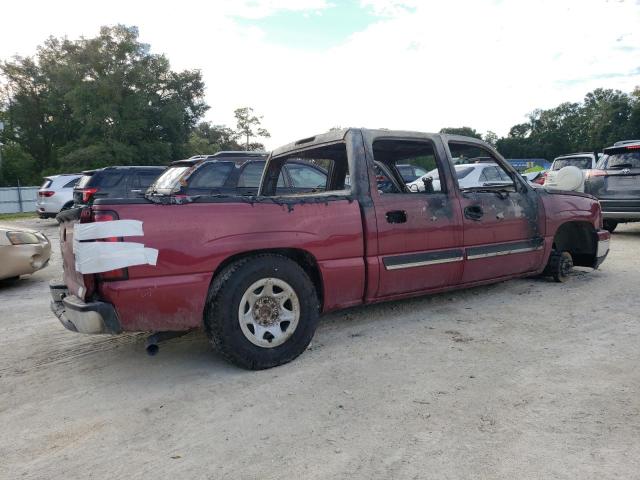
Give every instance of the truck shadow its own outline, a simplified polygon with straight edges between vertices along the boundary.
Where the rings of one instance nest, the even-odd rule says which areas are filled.
[[[535,306],[538,301],[560,288],[564,291],[581,288],[582,281],[597,281],[604,272],[589,275],[590,270],[585,269],[577,272],[574,280],[565,284],[557,284],[545,278],[518,279],[490,285],[352,308],[327,314],[322,317],[316,334],[308,350],[290,364],[270,370],[269,376],[288,371],[304,369],[306,361],[315,362],[324,355],[323,350],[331,350],[332,355],[338,350],[361,342],[364,346],[375,336],[379,342],[384,338],[383,332],[392,329],[397,333],[410,336],[430,334],[424,329],[451,330],[464,324],[469,326],[492,317],[491,313],[523,303],[522,314],[526,316],[527,304]],[[268,375],[263,372],[249,372],[230,364],[211,347],[203,331],[193,331],[183,336],[159,343],[159,352],[154,357],[145,353],[146,334],[142,333],[113,336],[86,336],[63,331],[49,334],[47,348],[32,352],[17,365],[8,365],[0,370],[1,374],[20,375],[34,369],[64,368],[74,370],[74,375],[114,377],[126,383],[169,383],[177,386],[196,377],[214,380],[245,378],[249,375]]]

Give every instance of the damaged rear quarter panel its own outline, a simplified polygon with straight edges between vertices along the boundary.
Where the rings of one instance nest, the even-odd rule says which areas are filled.
[[[177,330],[201,326],[207,293],[214,272],[225,259],[247,252],[275,249],[301,249],[312,255],[318,263],[324,286],[324,311],[361,302],[364,290],[364,256],[362,224],[358,202],[347,199],[330,199],[312,202],[292,200],[278,203],[276,198],[269,201],[231,201],[182,205],[135,204],[117,206],[120,219],[135,219],[143,222],[145,246],[159,250],[157,266],[144,265],[129,267],[129,280],[105,282],[100,285],[101,296],[116,306],[123,329],[128,331]],[[109,209],[109,205],[97,205],[95,209]]]

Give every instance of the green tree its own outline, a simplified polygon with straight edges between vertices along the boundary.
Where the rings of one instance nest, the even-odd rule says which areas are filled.
[[[244,146],[246,150],[259,150],[264,149],[264,146],[260,143],[249,141],[255,137],[270,138],[270,133],[265,129],[261,127],[262,116],[259,117],[253,114],[253,109],[250,107],[242,107],[235,110],[234,113],[237,123],[237,129],[236,133],[245,140]]]
[[[499,138],[497,134],[489,129],[483,136],[483,140],[491,145],[495,147],[496,144]]]
[[[636,88],[631,94],[609,89],[597,89],[586,94],[583,102],[577,103],[565,102],[553,108],[535,110],[528,115],[528,122],[512,126],[508,136],[498,140],[496,146],[503,155],[509,158],[545,158],[550,160],[560,155],[580,151],[599,151],[619,140],[634,138],[640,138],[640,89]]]
[[[465,127],[448,127],[440,129],[440,133],[446,134],[459,135],[467,136],[482,139],[482,135],[474,129],[469,127],[463,126]]]
[[[198,70],[172,71],[165,55],[152,54],[148,45],[139,42],[137,27],[118,26],[102,27],[98,36],[76,40],[48,38],[33,57],[18,57],[0,64],[0,69],[5,85],[3,104],[6,120],[3,139],[18,145],[35,160],[35,169],[43,174],[103,166],[109,164],[163,164],[173,159],[182,158],[188,151],[188,140],[198,120],[208,108],[204,101],[204,84]]]
[[[230,128],[223,125],[212,125],[208,122],[201,122],[196,126],[189,139],[189,152],[191,155],[204,154],[211,154],[223,150],[242,150],[242,146],[237,142],[238,134]]]

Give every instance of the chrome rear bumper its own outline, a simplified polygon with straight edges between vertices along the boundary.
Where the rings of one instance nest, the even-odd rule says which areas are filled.
[[[79,333],[94,334],[116,334],[122,332],[119,320],[114,307],[109,303],[97,301],[93,302],[85,302],[74,295],[68,295],[68,290],[65,285],[55,281],[50,283],[50,292],[52,299],[50,306],[52,311],[66,329]]]

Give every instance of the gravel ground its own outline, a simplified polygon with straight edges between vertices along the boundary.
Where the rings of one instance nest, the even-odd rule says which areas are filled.
[[[571,479],[640,478],[640,350],[639,346],[640,225],[622,225],[613,236],[610,256],[599,271],[579,270],[566,285],[538,279],[523,279],[453,293],[353,309],[325,316],[308,351],[289,365],[252,373],[232,367],[210,350],[203,334],[193,333],[162,345],[158,357],[144,355],[144,335],[86,336],[65,331],[49,310],[48,280],[60,276],[61,266],[54,221],[20,220],[14,223],[40,228],[55,241],[51,266],[17,283],[0,285],[0,478],[105,478],[272,479],[281,478],[355,479],[438,478]]]

